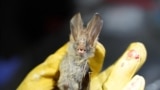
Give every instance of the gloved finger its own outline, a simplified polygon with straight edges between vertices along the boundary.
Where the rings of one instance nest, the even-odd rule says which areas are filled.
[[[58,71],[59,65],[61,61],[66,53],[67,48],[68,44],[66,44],[63,46],[53,54],[48,57],[45,61],[33,69],[26,77],[17,89],[18,90],[50,90],[54,88],[56,81],[58,77]]]
[[[136,43],[132,43],[124,53],[119,59],[113,66],[112,70],[103,85],[103,90],[122,90],[124,86],[128,83],[133,76],[140,68],[144,63],[146,59],[146,55],[147,55],[145,47],[142,43],[138,42],[134,42]]]
[[[127,84],[124,88],[123,90],[144,90],[145,86],[145,80],[142,76],[138,75],[136,75],[136,77],[135,75],[129,83],[127,83]]]
[[[104,71],[100,73],[100,74],[95,77],[91,77],[90,86],[90,90],[104,90],[102,87],[103,83],[107,80],[114,66],[115,65],[112,65]]]
[[[105,54],[105,49],[103,45],[101,43],[97,42],[95,53],[94,57],[90,58],[88,62],[91,70],[91,77],[93,77],[97,75],[98,75],[102,68],[104,60]]]

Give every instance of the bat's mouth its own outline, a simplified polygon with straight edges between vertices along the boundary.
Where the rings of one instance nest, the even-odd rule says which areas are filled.
[[[83,54],[87,51],[85,49],[79,48],[78,47],[77,51],[79,54]]]
[[[83,57],[85,55],[86,51],[85,49],[79,48],[77,50],[77,55],[80,55],[78,56]]]

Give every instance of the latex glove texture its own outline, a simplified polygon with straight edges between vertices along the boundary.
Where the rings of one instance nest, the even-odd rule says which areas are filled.
[[[145,86],[145,78],[144,80],[143,76],[138,75],[134,76],[137,71],[139,70],[146,60],[147,53],[145,47],[142,43],[138,42],[134,42],[133,44],[132,42],[122,56],[118,59],[116,63],[107,68],[105,71],[101,72],[98,76],[92,77],[91,81],[90,90],[144,90]]]
[[[147,55],[146,50],[143,44],[139,42],[135,42],[131,44],[124,53],[116,62],[116,63],[112,65],[105,70],[101,72],[100,72],[102,68],[104,60],[105,54],[105,49],[102,44],[98,43],[97,43],[96,47],[95,56],[89,59],[89,65],[92,72],[91,71],[90,82],[90,90],[144,90],[145,85],[145,81],[143,77],[138,75],[134,76],[134,75],[140,68],[144,63]],[[66,44],[63,46],[53,54],[48,57],[45,61],[36,67],[31,71],[29,73],[26,77],[18,87],[17,90],[54,90],[55,87],[59,76],[59,67],[60,63],[64,56],[65,56],[68,44]]]

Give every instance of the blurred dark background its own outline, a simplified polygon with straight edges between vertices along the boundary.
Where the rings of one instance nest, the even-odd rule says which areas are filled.
[[[0,43],[0,90],[13,90],[17,88],[17,87],[24,78],[28,72],[36,66],[44,61],[46,57],[53,53],[64,44],[68,41],[69,32],[69,22],[72,16],[77,12],[81,12],[83,18],[85,23],[90,19],[95,12],[99,12],[104,21],[104,25],[100,37],[99,41],[104,44],[107,50],[107,54],[105,62],[104,67],[105,68],[116,61],[126,49],[128,45],[132,42],[139,41],[145,44],[148,54],[147,60],[143,67],[138,73],[139,74],[144,76],[146,80],[146,90],[160,90],[160,56],[160,52],[159,48],[160,44],[159,38],[160,38],[160,0],[75,0],[63,1],[51,0],[53,1],[45,0],[10,0],[1,0],[1,6],[0,8],[1,13]]]

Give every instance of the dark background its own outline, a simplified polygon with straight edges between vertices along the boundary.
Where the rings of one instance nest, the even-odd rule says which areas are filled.
[[[28,72],[36,66],[44,61],[49,55],[53,53],[64,44],[68,41],[69,35],[69,22],[72,16],[77,12],[81,12],[83,18],[85,23],[90,19],[95,12],[99,12],[104,20],[104,24],[103,29],[101,33],[99,41],[104,44],[107,50],[107,54],[105,62],[104,67],[105,68],[117,60],[125,50],[131,42],[139,41],[144,43],[148,52],[148,58],[142,69],[137,73],[144,76],[146,80],[146,90],[160,90],[159,83],[160,85],[160,60],[160,52],[159,48],[160,44],[159,37],[160,39],[160,2],[157,0],[76,0],[72,0],[68,1],[66,0],[62,1],[54,0],[51,1],[47,0],[12,0],[1,0],[1,5],[0,9],[1,13],[0,22],[1,22],[0,29],[0,90],[13,90],[17,88],[17,87],[24,78]],[[157,85],[157,88],[152,86]]]

